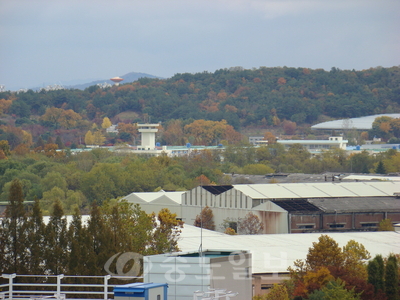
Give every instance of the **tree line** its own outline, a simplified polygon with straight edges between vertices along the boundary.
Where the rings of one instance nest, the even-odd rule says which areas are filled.
[[[113,124],[142,122],[149,119],[166,123],[172,120],[180,120],[187,125],[195,120],[218,121],[224,120],[237,131],[247,127],[286,126],[289,131],[294,124],[301,125],[339,118],[347,118],[399,111],[400,95],[399,87],[400,77],[399,67],[383,68],[375,68],[359,71],[333,68],[329,71],[318,69],[280,67],[276,68],[261,68],[249,70],[238,67],[218,70],[213,73],[179,74],[167,79],[158,79],[142,78],[135,82],[103,89],[94,85],[84,90],[29,91],[20,93],[8,92],[0,92],[0,106],[4,135],[11,145],[15,139],[24,137],[20,130],[30,134],[34,143],[40,136],[46,140],[50,136],[62,135],[68,144],[79,144],[94,122],[99,128],[104,117],[111,119]],[[125,118],[127,111],[131,116]],[[6,126],[18,128],[11,129]]]
[[[60,200],[54,199],[52,206],[51,214],[47,225],[44,221],[41,209],[37,198],[29,211],[24,203],[23,186],[20,180],[14,179],[11,184],[8,199],[9,203],[0,222],[0,273],[13,273],[29,275],[45,274],[54,275],[62,274],[69,275],[106,275],[105,265],[110,258],[119,253],[133,252],[139,255],[149,255],[179,250],[177,243],[180,230],[176,214],[172,214],[168,209],[162,209],[157,215],[153,214],[149,215],[142,211],[138,205],[133,205],[121,200],[106,201],[100,207],[94,202],[90,208],[90,217],[87,222],[83,222],[79,209],[75,210],[71,221],[68,225]],[[107,269],[114,274],[122,275],[114,262],[110,262]]]
[[[365,151],[348,155],[343,149],[333,149],[313,156],[298,143],[287,150],[280,144],[271,144],[267,146],[257,147],[248,144],[228,145],[224,149],[214,150],[192,151],[190,155],[179,157],[158,156],[154,157],[115,152],[102,148],[73,154],[70,150],[57,151],[54,144],[45,144],[44,151],[21,153],[16,150],[10,150],[6,141],[0,141],[0,154],[4,154],[0,162],[0,202],[7,202],[11,184],[14,179],[20,179],[22,186],[24,199],[32,201],[37,198],[45,215],[49,215],[53,201],[57,199],[61,202],[66,213],[73,214],[76,206],[82,211],[88,212],[91,203],[96,202],[100,204],[104,201],[126,196],[133,192],[150,192],[162,190],[172,191],[189,190],[201,184],[205,185],[212,184],[252,183],[250,179],[238,176],[232,181],[231,174],[263,175],[277,172],[315,174],[326,172],[376,173],[383,174],[400,172],[400,153],[393,149],[373,155]]]
[[[334,239],[326,235],[321,235],[317,242],[313,242],[304,260],[296,260],[293,267],[289,267],[290,278],[282,284],[275,284],[267,295],[255,296],[252,300],[300,300],[304,299],[317,300],[395,300],[399,299],[399,273],[400,263],[398,254],[391,254],[385,258],[378,254],[372,259],[367,249],[361,244],[351,239],[342,249]]]

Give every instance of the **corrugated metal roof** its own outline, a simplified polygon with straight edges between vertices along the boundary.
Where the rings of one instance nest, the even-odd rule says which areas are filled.
[[[287,268],[293,265],[294,261],[298,259],[305,259],[309,249],[313,242],[317,242],[322,233],[282,234],[242,235],[231,236],[203,229],[201,242],[200,237],[200,228],[185,224],[178,242],[179,248],[183,251],[198,251],[200,245],[202,242],[202,249],[231,250],[249,250],[252,254],[252,265],[253,273],[257,274],[276,272],[287,272]],[[364,245],[373,257],[378,254],[386,256],[392,253],[398,253],[400,248],[400,234],[395,232],[347,232],[345,233],[323,233],[333,238],[338,243],[340,247],[345,246],[349,240],[354,240]]]
[[[267,198],[275,199],[276,198],[299,198],[300,196],[296,194],[289,189],[285,188],[285,185],[277,184],[265,184],[255,185],[254,183],[253,188],[263,194]]]
[[[234,188],[240,191],[244,194],[248,196],[253,199],[263,199],[268,198],[265,194],[261,193],[257,187],[259,185],[234,185]]]
[[[360,129],[365,129],[367,130],[372,129],[372,123],[374,122],[375,118],[383,116],[388,116],[392,118],[400,118],[400,114],[379,114],[377,115],[373,115],[355,118],[337,120],[324,122],[311,126],[312,129],[353,129],[351,128]]]
[[[372,175],[349,175],[345,177],[344,176],[343,180],[362,180],[364,181],[369,180],[373,180],[378,181],[376,180],[387,181],[400,181],[400,176],[390,176]]]
[[[375,212],[379,211],[383,212],[400,211],[400,200],[393,197],[352,197],[350,198],[336,198],[314,199],[309,199],[308,202],[318,207],[325,212],[330,213],[339,212]]]
[[[352,197],[357,196],[357,194],[351,190],[344,188],[347,186],[342,183],[327,182],[325,183],[321,183],[315,187],[322,190],[331,197]]]
[[[269,184],[260,184],[234,185],[234,188],[242,192],[246,195],[254,199],[276,199],[285,198],[289,199],[293,198],[313,198],[336,197],[357,197],[367,196],[371,197],[378,196],[393,196],[393,194],[400,191],[400,182],[390,181],[384,181],[380,182],[325,182],[303,183],[291,183]]]
[[[316,188],[316,185],[312,184],[300,183],[296,184],[285,184],[284,187],[294,193],[298,195],[302,198],[315,197],[326,197],[330,195],[326,193],[320,189]]]

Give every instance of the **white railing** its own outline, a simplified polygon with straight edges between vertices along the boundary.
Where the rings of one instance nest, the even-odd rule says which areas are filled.
[[[74,276],[59,274],[61,275],[28,275],[4,274],[0,277],[8,279],[8,283],[0,284],[0,299],[26,300],[31,299],[39,300],[46,299],[66,299],[81,300],[113,299],[113,288],[118,285],[109,283],[110,279],[117,279],[126,281],[126,283],[131,282],[136,279],[142,279],[142,277],[124,276],[113,276],[109,275],[103,276]],[[80,283],[70,283],[68,279],[79,279]],[[103,283],[92,283],[95,280]],[[48,283],[52,281],[55,283]],[[23,278],[23,280],[17,280]]]

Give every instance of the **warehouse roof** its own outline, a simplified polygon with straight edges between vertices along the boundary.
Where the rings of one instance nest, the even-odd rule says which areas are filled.
[[[137,203],[162,203],[181,204],[181,197],[184,192],[185,191],[173,192],[169,192],[161,191],[159,192],[144,192],[132,193],[124,197],[128,202]]]
[[[288,199],[301,198],[318,198],[341,197],[373,197],[392,196],[396,193],[400,193],[400,182],[389,181],[375,182],[340,182],[325,182],[303,183],[292,183],[270,184],[246,184],[234,185],[234,188],[240,191],[246,195],[254,199],[280,199],[284,198]]]
[[[323,199],[310,199],[309,202],[320,208],[322,210],[326,212],[375,212],[379,211],[390,212],[400,212],[400,200],[396,198],[392,197],[353,197],[355,198]]]
[[[183,251],[198,251],[201,243],[203,250],[209,249],[222,250],[226,249],[233,250],[249,250],[252,254],[252,264],[253,274],[273,273],[277,272],[282,273],[287,272],[287,268],[293,265],[294,261],[298,259],[305,259],[309,248],[312,247],[312,242],[317,242],[322,233],[281,234],[241,235],[228,235],[204,229],[202,231],[202,241],[200,238],[200,228],[185,224],[178,242],[179,248]],[[391,253],[399,253],[400,245],[400,234],[393,231],[388,231],[384,232],[361,232],[323,233],[333,238],[341,247],[346,245],[349,240],[354,240],[364,245],[373,258],[376,254],[380,254],[385,257]]]
[[[400,118],[400,114],[380,114],[376,115],[373,115],[355,118],[337,120],[324,122],[311,126],[312,129],[327,130],[339,130],[352,129],[354,128],[360,130],[368,130],[372,129],[372,124],[377,117],[386,116],[393,118]]]

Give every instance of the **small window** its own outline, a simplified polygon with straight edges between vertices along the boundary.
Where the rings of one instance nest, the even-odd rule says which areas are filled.
[[[329,224],[329,227],[332,228],[344,228],[344,225],[346,224]]]
[[[378,224],[376,223],[365,223],[361,224],[362,227],[367,228],[374,228],[378,226]]]
[[[261,289],[263,290],[267,290],[272,288],[273,286],[273,284],[261,284]]]
[[[298,225],[298,228],[301,229],[313,229],[314,227],[314,225]]]
[[[161,295],[157,295],[157,300],[161,300]]]

